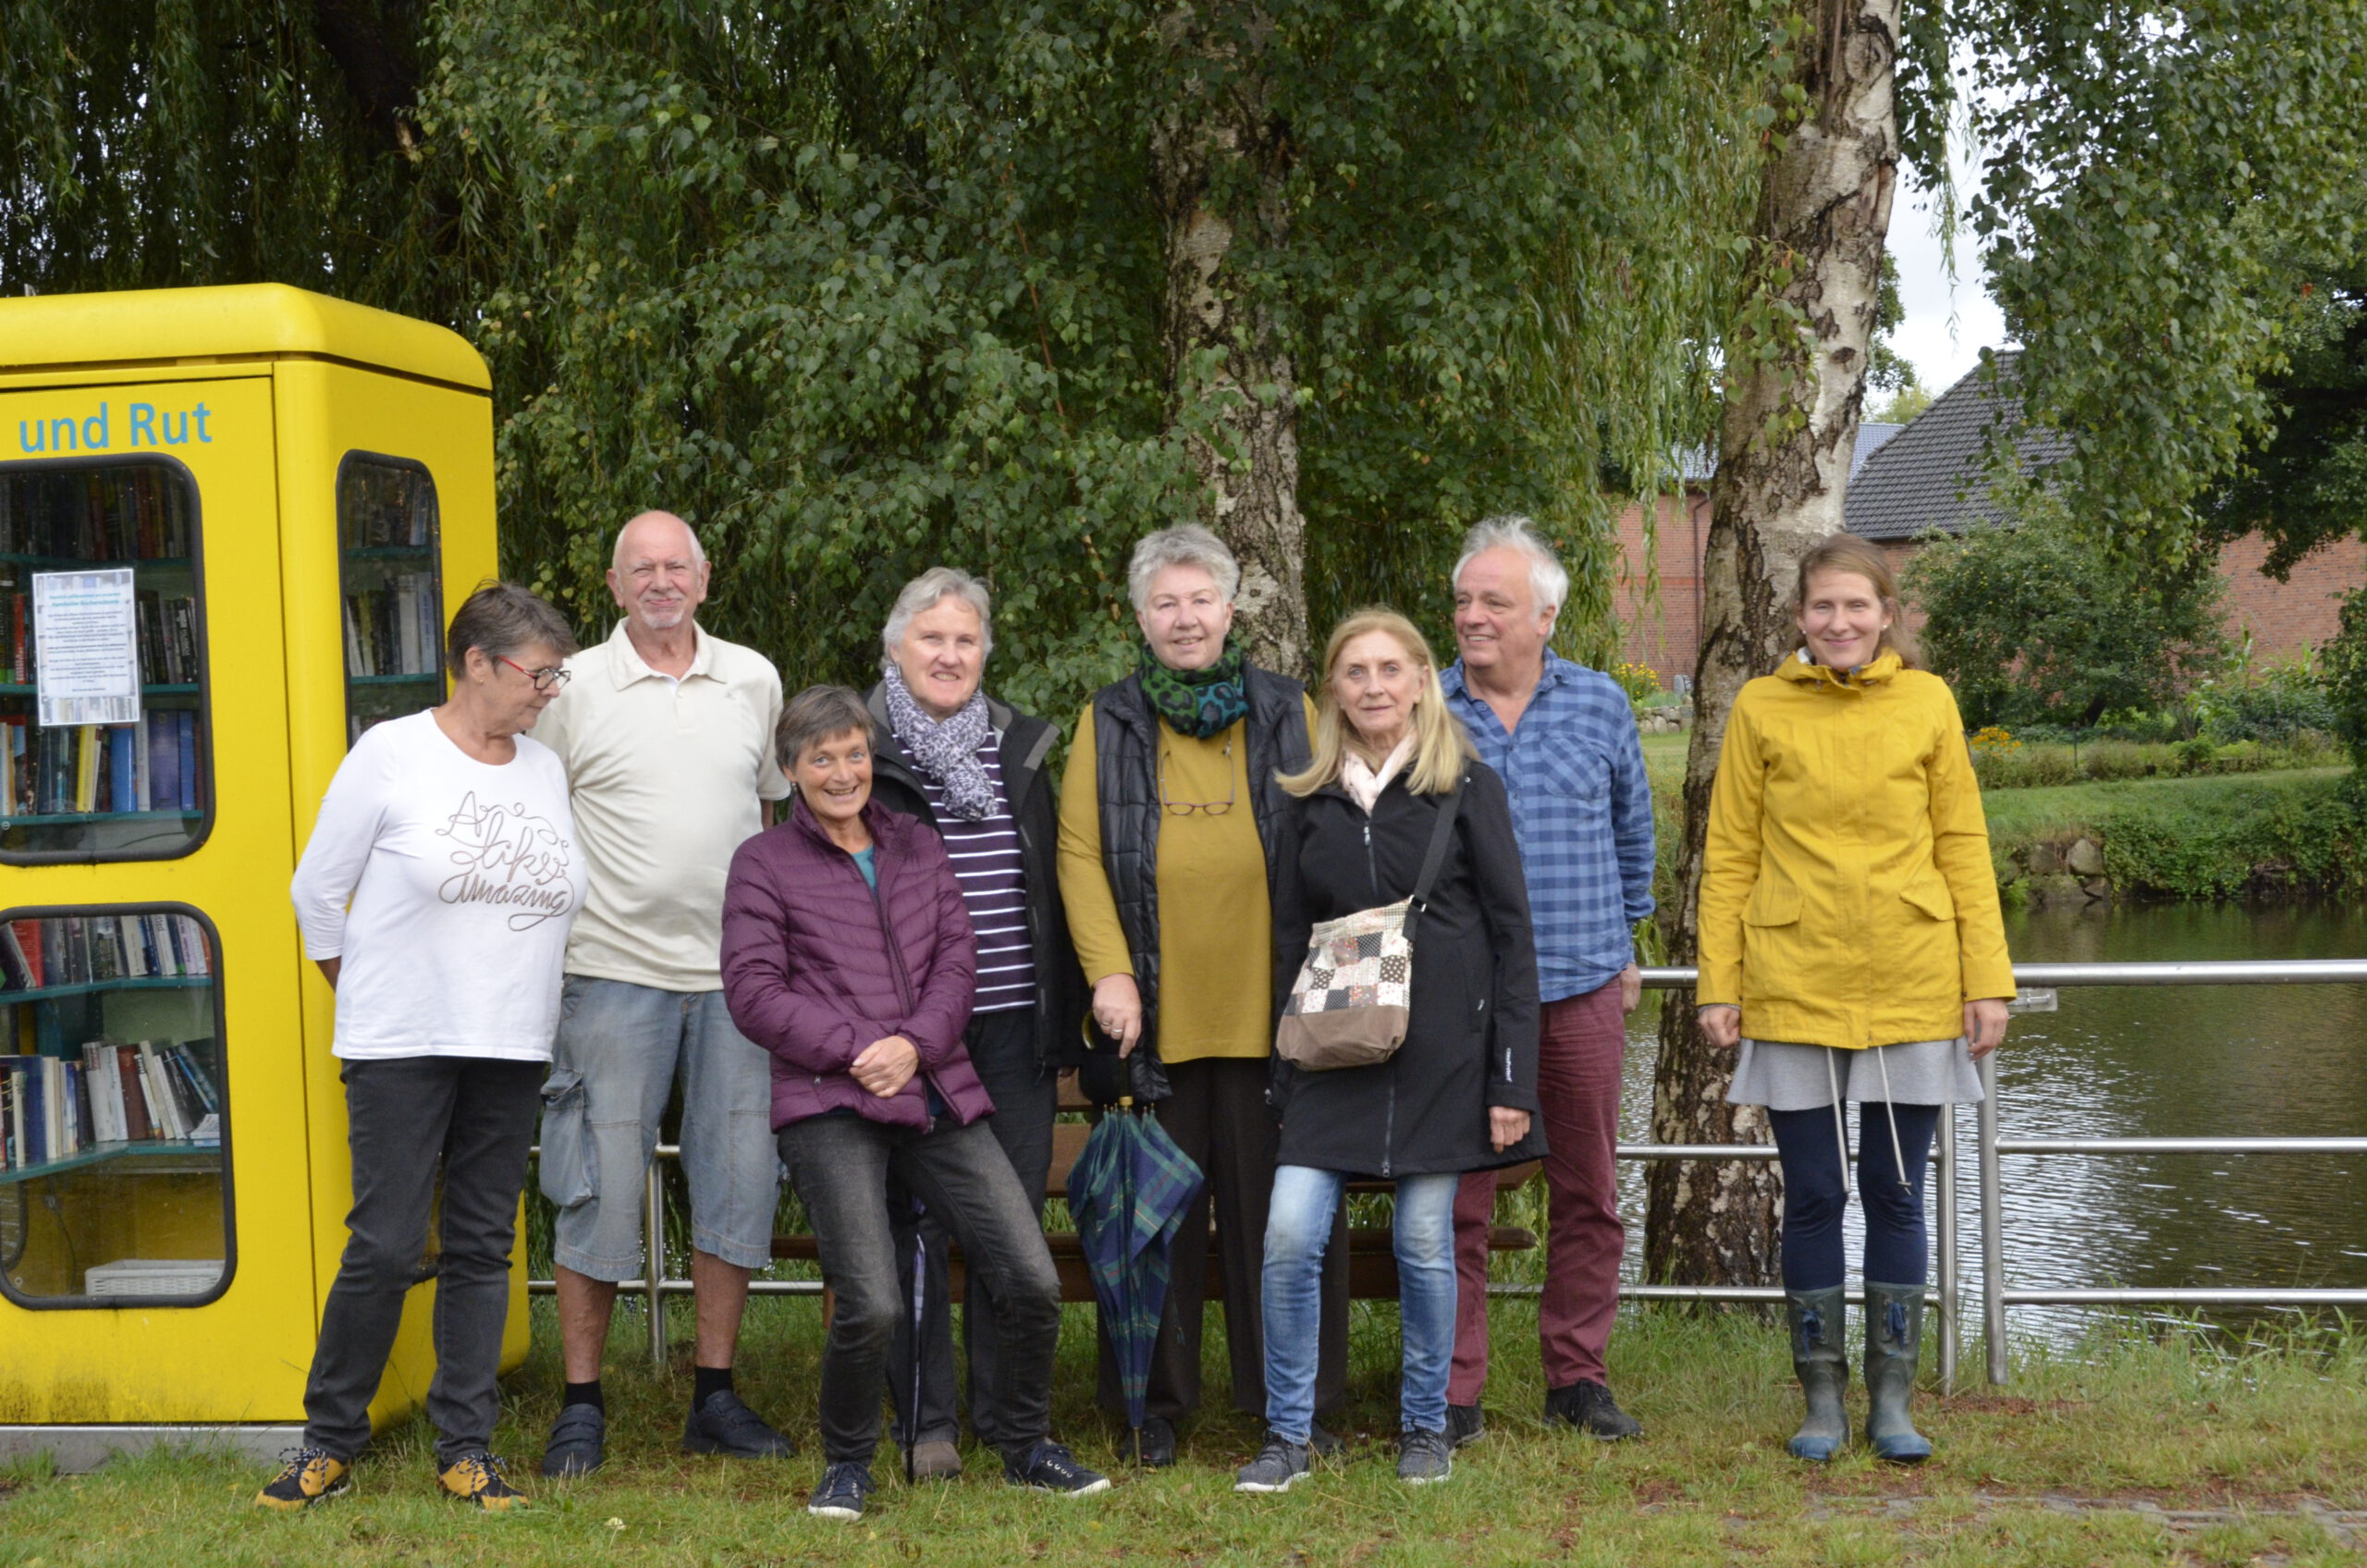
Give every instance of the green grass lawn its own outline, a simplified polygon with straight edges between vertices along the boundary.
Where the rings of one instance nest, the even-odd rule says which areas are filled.
[[[1210,1414],[1187,1434],[1181,1465],[1154,1476],[1124,1472],[1112,1494],[1073,1502],[1005,1488],[991,1455],[974,1451],[963,1480],[907,1489],[884,1461],[870,1515],[852,1527],[810,1518],[801,1505],[814,1478],[815,1305],[759,1303],[743,1355],[742,1391],[801,1441],[800,1458],[765,1465],[687,1459],[676,1452],[687,1357],[654,1377],[632,1350],[639,1325],[622,1314],[611,1355],[612,1459],[600,1475],[562,1486],[531,1474],[558,1390],[546,1307],[538,1305],[534,1358],[509,1382],[499,1441],[539,1506],[522,1516],[483,1516],[433,1494],[429,1436],[416,1421],[383,1437],[362,1459],[356,1493],[292,1518],[252,1511],[258,1467],[217,1455],[150,1456],[77,1477],[0,1472],[0,1564],[492,1564],[1053,1563],[1508,1564],[1846,1563],[2357,1563],[2367,1537],[2309,1509],[2367,1509],[2367,1341],[2324,1333],[2233,1356],[2197,1338],[2102,1337],[2074,1355],[2030,1358],[2003,1393],[1981,1388],[1920,1403],[1939,1457],[1915,1471],[1882,1466],[1856,1452],[1824,1469],[1796,1464],[1783,1452],[1796,1412],[1779,1333],[1748,1317],[1629,1309],[1613,1341],[1613,1383],[1649,1428],[1643,1441],[1609,1447],[1540,1427],[1533,1309],[1500,1302],[1489,1438],[1460,1454],[1451,1484],[1415,1491],[1392,1479],[1394,1310],[1359,1306],[1346,1457],[1282,1498],[1235,1497],[1229,1481],[1257,1436],[1246,1419]],[[1073,1309],[1063,1337],[1055,1419],[1088,1463],[1114,1467],[1115,1437],[1090,1411],[1091,1315]],[[2173,1519],[2179,1509],[2219,1510],[2213,1519]]]
[[[2227,815],[2272,793],[2336,781],[2349,773],[2348,767],[2331,766],[2214,777],[2122,780],[1986,791],[1983,798],[1993,839],[2024,839],[2036,835],[2096,827],[2106,822],[2114,812],[2133,807],[2159,809],[2172,807],[2210,815]]]

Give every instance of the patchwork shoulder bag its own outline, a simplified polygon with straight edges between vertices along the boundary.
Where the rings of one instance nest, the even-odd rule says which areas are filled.
[[[1409,899],[1314,925],[1306,959],[1283,1010],[1276,1038],[1276,1053],[1296,1069],[1312,1072],[1370,1065],[1389,1059],[1404,1042],[1410,1021],[1412,960],[1418,921],[1443,864],[1458,812],[1462,782],[1460,778],[1441,803],[1416,886]]]

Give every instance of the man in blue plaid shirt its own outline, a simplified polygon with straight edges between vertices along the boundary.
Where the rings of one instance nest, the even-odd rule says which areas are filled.
[[[1469,533],[1453,576],[1458,661],[1441,677],[1450,704],[1509,792],[1531,907],[1541,999],[1539,1075],[1550,1200],[1547,1268],[1539,1315],[1547,1418],[1607,1440],[1639,1435],[1640,1425],[1619,1409],[1607,1385],[1605,1350],[1617,1303],[1625,1231],[1617,1211],[1614,1165],[1625,1016],[1641,998],[1632,928],[1653,912],[1654,826],[1637,729],[1625,692],[1608,677],[1559,657],[1548,644],[1570,582],[1565,570],[1524,518],[1484,521]],[[1457,1203],[1458,1326],[1449,1392],[1449,1436],[1459,1443],[1479,1436],[1488,1351],[1486,1277],[1495,1174],[1477,1171],[1465,1179]]]

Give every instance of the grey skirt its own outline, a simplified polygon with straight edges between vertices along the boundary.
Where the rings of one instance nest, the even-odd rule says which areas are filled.
[[[1727,1102],[1789,1111],[1833,1106],[1836,1084],[1845,1101],[1931,1105],[1979,1102],[1984,1096],[1965,1039],[1906,1042],[1865,1049],[1845,1049],[1743,1038]]]

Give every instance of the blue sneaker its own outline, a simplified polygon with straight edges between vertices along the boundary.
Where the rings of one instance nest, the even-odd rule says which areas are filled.
[[[1080,1464],[1066,1446],[1046,1439],[1036,1443],[1021,1459],[1006,1459],[1005,1471],[1007,1483],[1071,1497],[1085,1497],[1110,1489],[1110,1478]]]
[[[863,1516],[865,1498],[876,1487],[867,1466],[852,1461],[830,1463],[808,1501],[807,1513],[816,1516],[845,1521],[858,1520]]]

